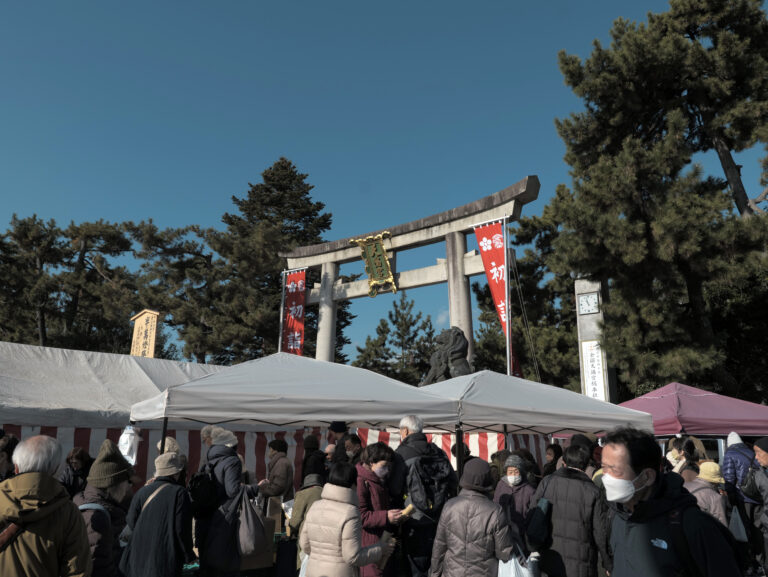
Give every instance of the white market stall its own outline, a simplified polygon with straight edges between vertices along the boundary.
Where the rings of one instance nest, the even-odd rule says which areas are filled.
[[[380,428],[397,425],[403,415],[418,414],[430,425],[452,427],[457,419],[457,406],[455,402],[367,370],[278,352],[266,357],[242,363],[213,374],[173,387],[144,401],[134,404],[131,409],[131,420],[137,422],[164,419],[174,422],[185,421],[213,424],[258,424],[263,427],[322,427],[335,420],[364,427]]]
[[[88,351],[82,351],[0,342],[0,427],[22,439],[40,433],[57,438],[61,443],[65,454],[75,446],[83,447],[94,457],[105,437],[117,441],[123,428],[128,422],[131,405],[140,400],[156,395],[169,386],[177,385],[199,377],[220,371],[227,367]],[[145,429],[137,467],[139,474],[144,475],[149,455],[148,446],[160,439],[160,423],[154,423]]]
[[[597,433],[619,426],[629,425],[652,432],[652,417],[647,413],[629,409],[598,400],[561,388],[489,371],[482,371],[422,387],[423,391],[454,401],[458,404],[459,422],[464,432],[481,431],[503,431],[505,436],[538,435],[539,442],[531,442],[526,448],[531,451],[538,460],[542,461],[547,441],[545,435],[580,432]]]

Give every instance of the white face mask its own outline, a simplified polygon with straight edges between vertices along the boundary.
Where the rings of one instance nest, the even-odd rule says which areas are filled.
[[[355,454],[353,451],[346,451],[346,454],[349,459],[350,459],[354,458]]]
[[[632,499],[636,492],[635,481],[641,476],[639,475],[633,480],[619,479],[611,476],[606,473],[602,476],[602,482],[606,492],[606,499],[611,502],[626,503]]]
[[[522,477],[519,475],[510,475],[505,477],[508,484],[512,486],[519,485],[522,481]]]

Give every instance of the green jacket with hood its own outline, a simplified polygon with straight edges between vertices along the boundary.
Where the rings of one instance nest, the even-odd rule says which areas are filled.
[[[91,557],[85,525],[81,513],[72,502],[63,486],[51,476],[35,472],[21,474],[0,483],[0,528],[11,522],[21,525],[24,529],[7,548],[0,553],[0,576],[28,577],[48,576],[53,577],[87,577],[91,575]]]

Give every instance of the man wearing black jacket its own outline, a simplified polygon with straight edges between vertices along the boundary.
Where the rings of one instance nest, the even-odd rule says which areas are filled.
[[[736,576],[741,574],[734,550],[717,520],[698,508],[694,497],[683,488],[683,479],[676,473],[661,473],[661,450],[652,435],[632,428],[619,428],[607,434],[602,455],[603,483],[608,501],[612,503],[614,513],[610,534],[610,545],[613,555],[613,569],[610,577],[664,577],[681,574],[705,577]]]
[[[399,424],[400,443],[395,452],[389,486],[392,508],[401,507],[408,492],[407,482],[408,470],[407,462],[416,457],[440,454],[447,460],[447,456],[435,445],[429,442],[423,431],[423,421],[414,414],[402,418]],[[422,517],[417,511],[414,517],[406,521],[402,528],[402,539],[404,551],[410,569],[411,577],[426,577],[429,572],[433,547],[439,518]],[[452,470],[452,477],[448,497],[456,496],[458,478]]]

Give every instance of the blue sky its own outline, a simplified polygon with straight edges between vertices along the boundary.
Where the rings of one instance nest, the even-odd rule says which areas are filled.
[[[558,184],[570,182],[553,120],[581,107],[564,83],[556,63],[559,49],[587,57],[595,37],[607,42],[612,21],[620,15],[633,21],[666,9],[666,2],[614,0],[531,2],[495,1],[335,2],[254,0],[250,2],[5,2],[0,7],[0,226],[6,227],[13,213],[53,218],[61,225],[100,219],[111,221],[154,219],[160,227],[192,224],[219,227],[222,213],[233,210],[231,195],[241,196],[279,156],[289,157],[316,187],[312,194],[334,214],[328,240],[359,235],[437,213],[488,195],[534,173],[543,183],[538,201],[525,207],[524,214],[538,214]],[[391,295],[353,301],[358,318],[349,333],[356,345],[362,343],[391,305]],[[447,289],[443,286],[409,292],[419,308],[441,327],[447,327]],[[748,189],[755,197],[759,188],[758,151],[740,156]],[[430,265],[444,250],[439,246],[397,258],[400,268]],[[711,158],[704,159],[707,169],[720,174]]]

